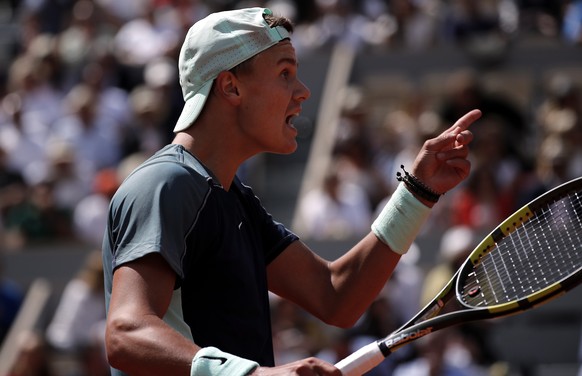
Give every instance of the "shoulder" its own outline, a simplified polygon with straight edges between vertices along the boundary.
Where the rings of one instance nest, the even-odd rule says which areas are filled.
[[[203,167],[186,158],[177,148],[166,147],[139,166],[124,180],[113,198],[114,205],[136,204],[141,202],[144,206],[151,207],[154,203],[163,201],[166,205],[170,202],[174,202],[185,207],[198,206],[211,189],[212,180],[205,171]]]
[[[184,183],[188,186],[200,184],[207,185],[210,177],[202,165],[191,155],[178,145],[168,145],[136,168],[126,179],[122,185],[139,185],[142,190],[148,186],[163,184],[171,186],[176,184],[176,187],[181,187]]]

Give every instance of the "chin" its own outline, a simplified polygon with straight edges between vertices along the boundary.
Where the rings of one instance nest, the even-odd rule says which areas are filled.
[[[285,155],[294,153],[297,149],[298,146],[296,141],[294,140],[293,142],[283,147],[278,148],[271,151],[272,153]]]

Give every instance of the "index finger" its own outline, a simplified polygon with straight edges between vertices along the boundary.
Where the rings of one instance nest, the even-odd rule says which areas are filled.
[[[427,141],[427,149],[435,151],[441,151],[455,147],[455,140],[457,139],[458,135],[465,131],[471,132],[467,130],[471,124],[481,117],[481,110],[475,109],[467,113],[458,120],[448,129],[432,140]]]
[[[482,114],[479,109],[475,109],[470,111],[463,116],[454,123],[446,132],[447,133],[451,132],[455,134],[458,134],[463,131],[467,129],[473,123],[480,118]]]

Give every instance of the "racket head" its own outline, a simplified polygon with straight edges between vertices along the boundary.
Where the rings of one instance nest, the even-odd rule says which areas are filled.
[[[582,283],[582,176],[563,184],[536,198],[509,217],[490,233],[471,253],[460,270],[456,285],[456,297],[460,304],[473,310],[485,310],[488,317],[499,317],[530,309],[564,293]]]

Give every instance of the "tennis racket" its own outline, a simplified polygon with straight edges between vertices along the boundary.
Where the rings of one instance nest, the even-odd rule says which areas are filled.
[[[582,282],[582,176],[563,184],[541,195],[510,216],[481,241],[448,283],[431,302],[424,307],[416,316],[386,338],[371,343],[353,353],[336,364],[345,376],[361,375],[375,367],[394,351],[415,340],[443,328],[471,321],[501,317],[522,312],[542,304],[569,291]],[[458,308],[439,315],[440,311],[454,303]]]

